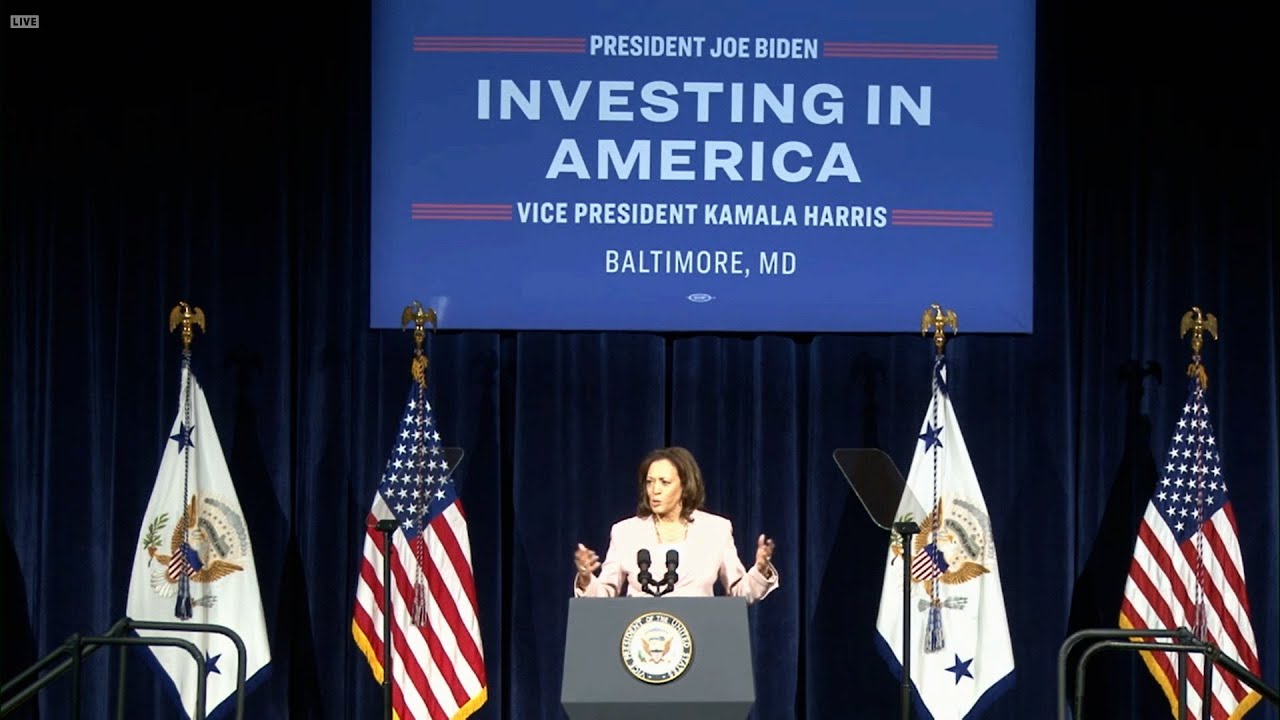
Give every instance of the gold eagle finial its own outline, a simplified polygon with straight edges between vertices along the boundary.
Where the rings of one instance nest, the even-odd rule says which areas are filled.
[[[433,330],[437,329],[437,315],[433,308],[424,308],[419,301],[415,300],[402,310],[401,325],[403,330],[411,321],[414,325],[414,333],[415,347],[414,358],[411,365],[411,374],[413,378],[424,390],[427,384],[426,374],[429,363],[428,359],[423,350],[423,344],[425,340],[425,324],[430,323]]]
[[[1197,379],[1201,388],[1208,388],[1207,372],[1200,361],[1200,354],[1203,344],[1206,330],[1214,340],[1218,339],[1218,320],[1213,314],[1203,312],[1198,306],[1193,306],[1191,310],[1184,314],[1180,323],[1180,337],[1184,337],[1191,331],[1192,361],[1189,365],[1187,371],[1188,376]]]
[[[924,311],[921,322],[921,334],[926,335],[931,326],[934,331],[934,342],[937,355],[943,354],[945,342],[945,329],[949,326],[953,335],[958,331],[958,318],[954,310],[943,310],[939,304],[934,303]]]
[[[198,326],[202,331],[207,332],[205,316],[201,308],[192,306],[181,300],[176,306],[171,309],[169,316],[169,328],[171,333],[180,326],[184,352],[189,352],[194,334],[193,327]]]

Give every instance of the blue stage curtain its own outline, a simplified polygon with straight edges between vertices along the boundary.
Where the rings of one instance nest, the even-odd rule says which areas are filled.
[[[2,663],[6,679],[75,633],[101,633],[122,615],[137,533],[177,401],[180,345],[164,324],[178,299],[202,306],[210,322],[194,343],[195,358],[253,536],[274,656],[270,678],[249,699],[250,718],[376,718],[382,695],[350,637],[351,607],[367,509],[387,456],[409,374],[411,333],[368,329],[368,5],[295,12],[278,7],[145,16],[108,7],[43,14],[39,31],[4,33],[0,275],[5,393],[0,393],[0,584],[7,597]],[[1100,3],[1040,2],[1034,335],[1007,337],[960,333],[950,344],[952,394],[994,522],[1017,666],[1016,684],[987,718],[1052,718],[1057,647],[1074,628],[1114,625],[1136,527],[1183,399],[1189,350],[1177,332],[1181,314],[1196,304],[1220,318],[1220,338],[1206,347],[1210,400],[1237,517],[1264,677],[1275,686],[1280,665],[1280,420],[1280,303],[1275,123],[1255,104],[1275,51],[1260,9],[1123,17]],[[744,564],[761,532],[776,539],[781,589],[751,611],[760,719],[893,716],[898,683],[873,648],[886,533],[873,526],[830,458],[835,447],[881,446],[906,468],[929,394],[931,344],[920,336],[441,332],[430,338],[431,380],[443,439],[468,453],[457,475],[468,514],[491,696],[478,718],[558,719],[562,645],[576,542],[605,551],[610,524],[635,509],[634,466],[647,449],[675,443],[694,450],[707,476],[710,510],[730,516]],[[1168,711],[1153,681],[1132,657],[1106,657],[1089,683],[1106,717],[1158,717]],[[114,706],[116,656],[99,653],[85,666],[83,718],[109,718]],[[127,690],[131,717],[177,718],[152,671],[134,659]],[[63,679],[18,716],[67,717],[69,684]],[[920,257],[919,273],[946,273],[947,258]],[[1249,716],[1276,720],[1269,706]]]

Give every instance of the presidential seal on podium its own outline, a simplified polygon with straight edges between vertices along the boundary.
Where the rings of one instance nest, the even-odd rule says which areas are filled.
[[[623,662],[632,675],[644,682],[654,684],[667,683],[681,676],[690,665],[693,653],[693,642],[688,629],[682,621],[670,614],[662,612],[652,612],[639,616],[628,625],[621,639],[621,653]]]

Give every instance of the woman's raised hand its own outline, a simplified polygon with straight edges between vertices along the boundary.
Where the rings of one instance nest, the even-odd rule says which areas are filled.
[[[755,566],[766,578],[772,576],[771,567],[771,558],[774,552],[775,546],[773,540],[762,534],[758,538],[756,558]]]
[[[574,557],[577,574],[576,582],[579,589],[585,590],[589,584],[594,573],[600,566],[598,555],[590,549],[579,543],[575,552]]]

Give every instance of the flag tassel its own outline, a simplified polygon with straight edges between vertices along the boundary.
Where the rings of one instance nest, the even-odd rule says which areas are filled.
[[[193,614],[192,609],[192,602],[189,578],[184,574],[178,578],[178,593],[175,605],[175,616],[181,620],[190,620]]]
[[[934,596],[930,605],[928,613],[927,629],[925,641],[925,651],[930,653],[939,651],[944,647],[945,641],[942,625],[940,601]]]
[[[415,582],[412,615],[413,623],[418,627],[427,627],[427,604],[426,600],[427,590],[421,578]]]

